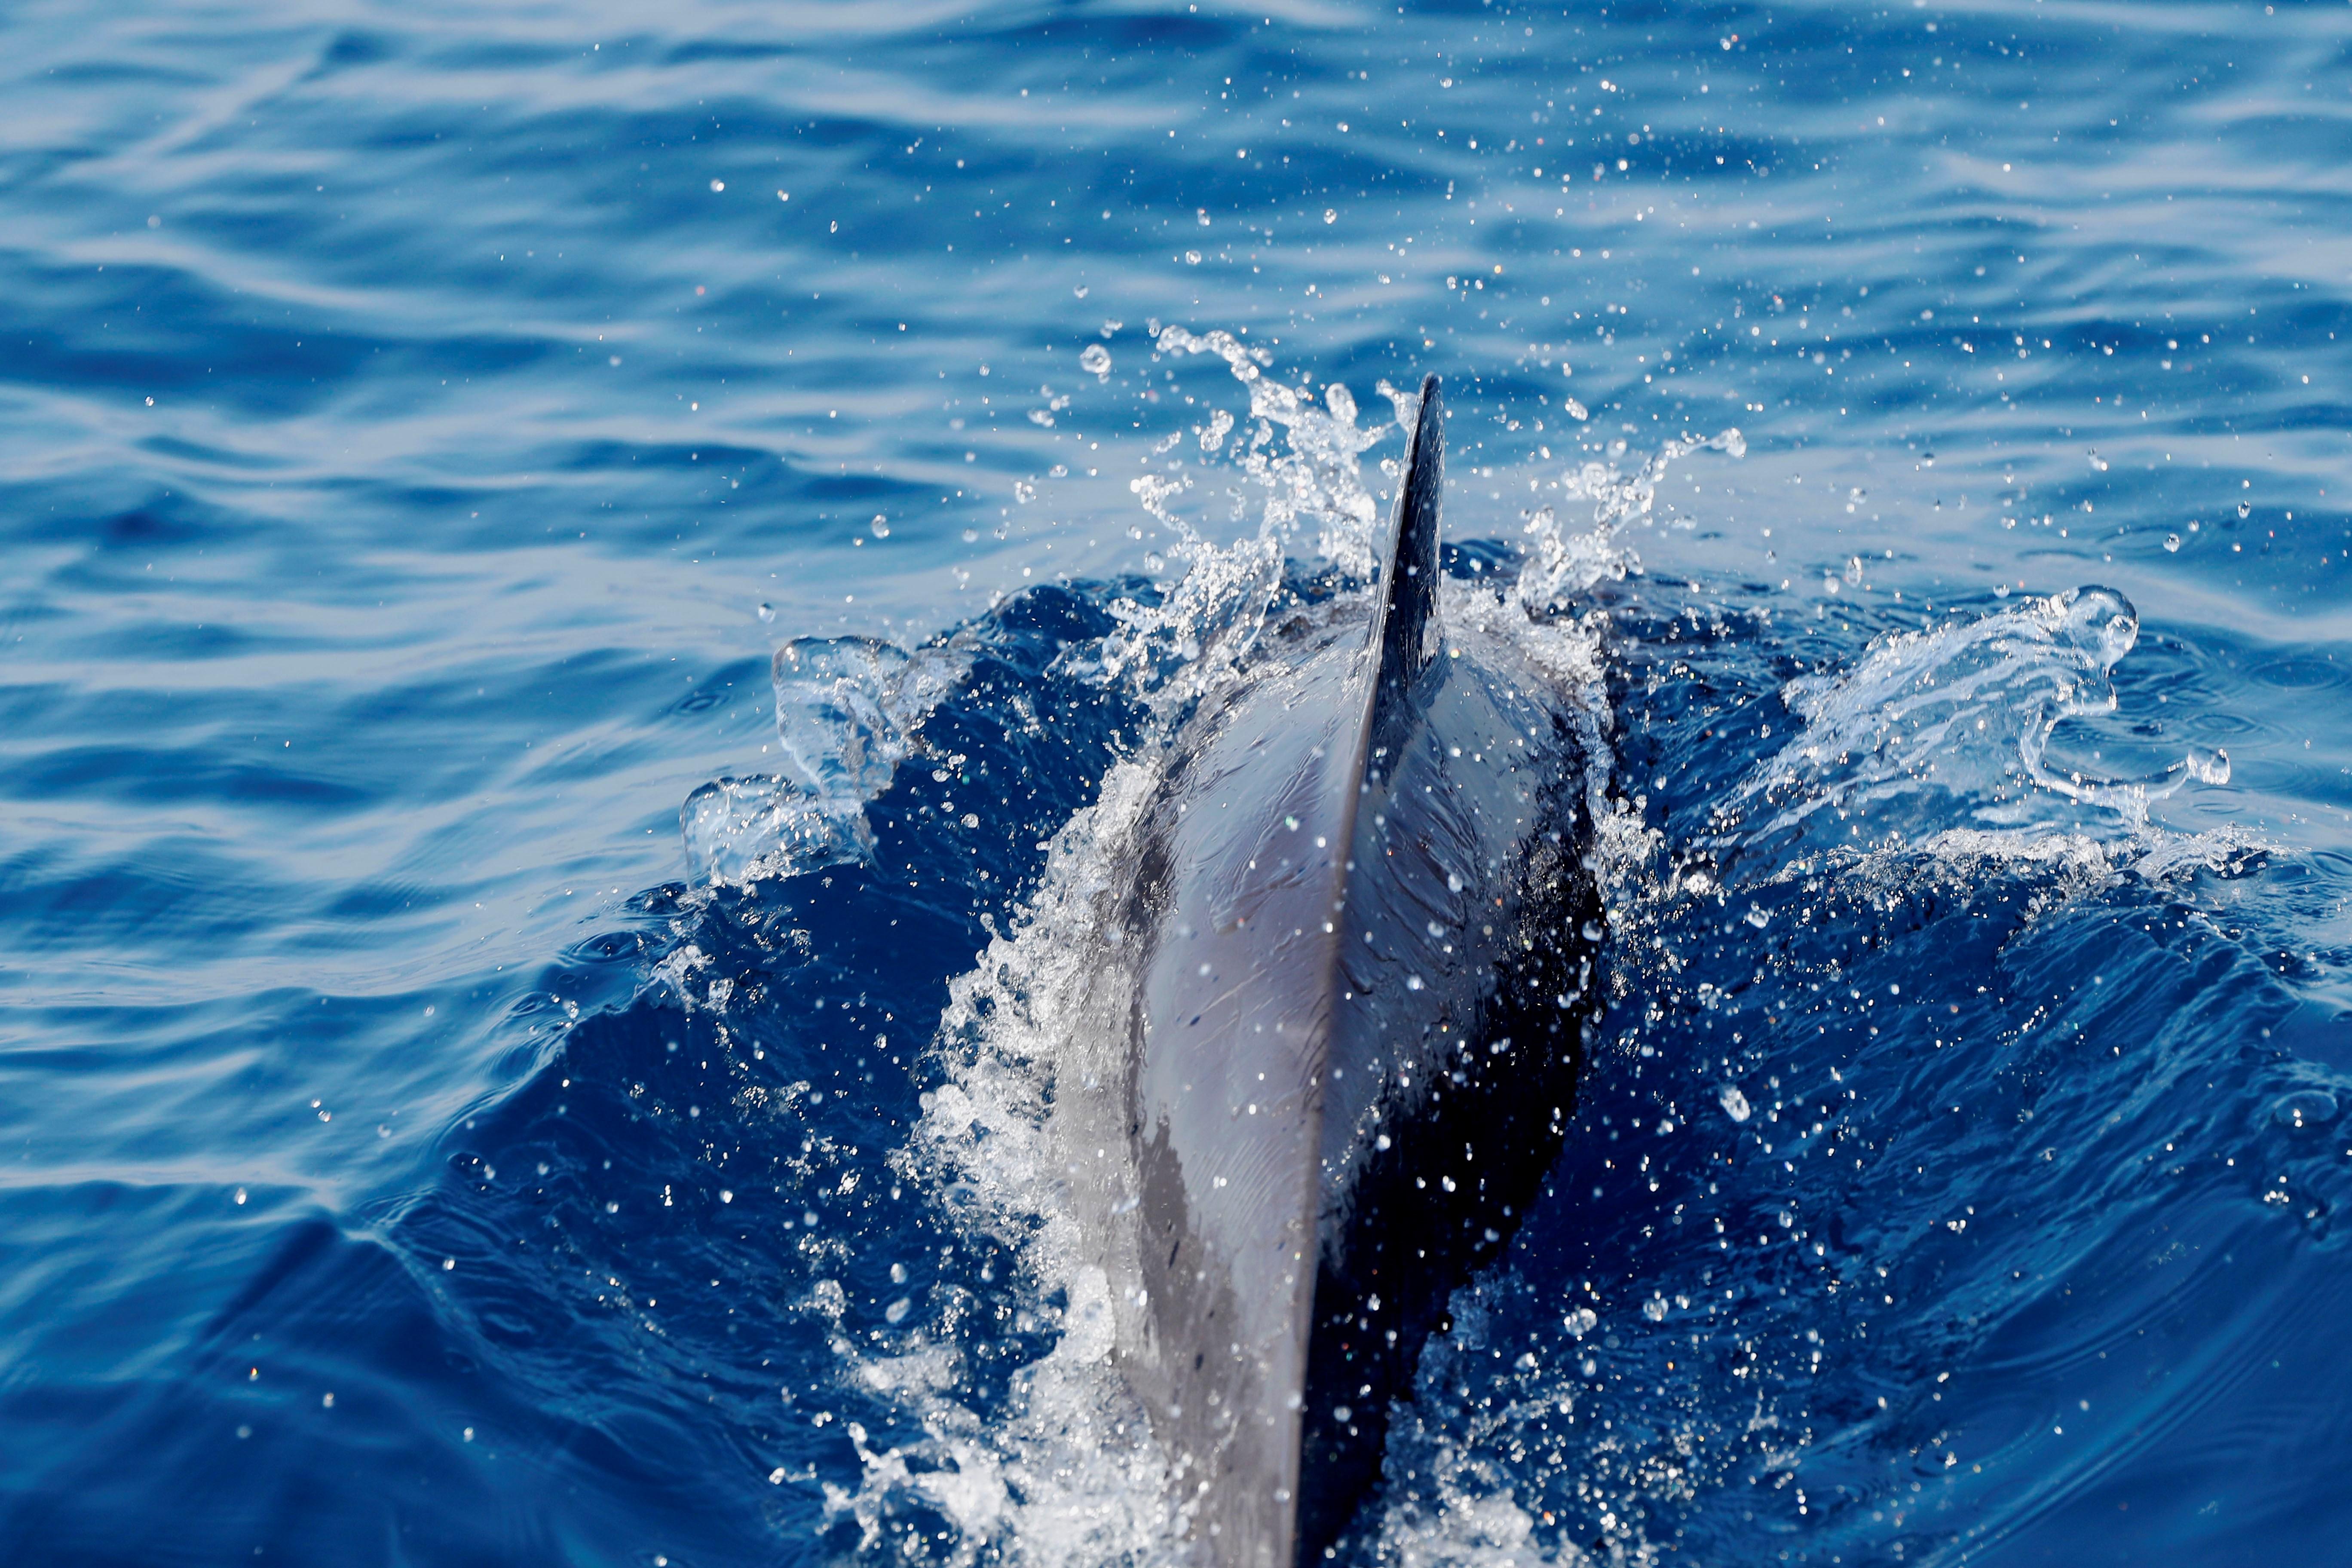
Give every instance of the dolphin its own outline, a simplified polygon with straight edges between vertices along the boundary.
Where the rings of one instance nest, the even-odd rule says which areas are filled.
[[[1104,1272],[1114,1360],[1171,1460],[1171,1509],[1194,1558],[1218,1568],[1288,1568],[1332,1558],[1380,1475],[1391,1402],[1410,1395],[1423,1343],[1446,1322],[1450,1295],[1505,1247],[1558,1153],[1597,1007],[1591,952],[1601,934],[1584,788],[1588,743],[1520,640],[1437,615],[1444,433],[1439,382],[1426,379],[1372,592],[1296,607],[1269,626],[1260,653],[1181,724],[1103,906],[1093,1020],[1107,1073],[1055,1095],[1084,1251]]]

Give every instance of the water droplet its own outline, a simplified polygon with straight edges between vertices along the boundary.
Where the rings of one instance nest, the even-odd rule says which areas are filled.
[[[758,616],[762,623],[773,623],[776,614],[772,605],[763,602],[757,608]]]
[[[2339,1108],[2336,1098],[2324,1090],[2311,1089],[2288,1094],[2278,1100],[2273,1108],[2273,1118],[2280,1125],[2295,1129],[2315,1128],[2332,1122],[2337,1116]]]
[[[889,1304],[885,1312],[886,1322],[894,1325],[903,1321],[911,1310],[912,1305],[910,1299],[902,1298]]]
[[[887,539],[890,535],[890,529],[886,516],[882,514],[876,514],[871,521],[869,526],[871,532],[876,539]]]
[[[714,179],[709,182],[709,188],[713,194],[723,192],[725,185],[723,180]]]
[[[1751,1107],[1744,1094],[1737,1085],[1725,1085],[1719,1094],[1720,1104],[1734,1122],[1745,1122],[1751,1115]]]
[[[1767,926],[1770,918],[1769,912],[1758,908],[1751,908],[1747,913],[1745,920],[1752,927],[1760,931]]]
[[[1106,381],[1113,363],[1109,352],[1100,343],[1088,344],[1079,356],[1082,368]]]
[[[2056,628],[2067,642],[2095,659],[2103,669],[2110,669],[2136,645],[2138,624],[2136,609],[2125,596],[2115,590],[2098,585],[2065,591],[2053,601],[2058,616]]]
[[[2249,502],[2241,501],[2236,508],[2238,517],[2242,520],[2248,518],[2251,512],[2251,506]]]
[[[2164,539],[2164,549],[2168,552],[2176,552],[2180,549],[2182,542],[2179,534],[2176,532],[2168,532]]]

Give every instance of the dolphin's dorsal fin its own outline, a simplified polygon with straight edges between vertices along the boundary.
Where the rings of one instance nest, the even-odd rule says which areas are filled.
[[[1370,777],[1387,772],[1390,753],[1412,721],[1416,690],[1438,652],[1439,634],[1435,613],[1440,514],[1444,477],[1443,421],[1439,380],[1434,374],[1424,377],[1375,589],[1370,646],[1379,660],[1366,716],[1360,776]]]
[[[1435,612],[1440,513],[1444,478],[1444,436],[1439,377],[1433,374],[1424,377],[1381,570],[1378,616],[1375,631],[1380,648],[1379,705],[1385,706],[1410,689],[1436,652]]]

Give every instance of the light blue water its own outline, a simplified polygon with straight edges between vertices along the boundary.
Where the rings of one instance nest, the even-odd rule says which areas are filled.
[[[1084,881],[1087,808],[1115,757],[1146,768],[1167,691],[1213,675],[1223,550],[1261,528],[1312,572],[1398,445],[1378,384],[1443,373],[1454,405],[1449,537],[1549,567],[1617,701],[1611,1029],[1549,1199],[1433,1351],[1349,1550],[1378,1563],[2323,1563],[2352,1523],[2342,1207],[2352,1196],[2352,7],[2317,5],[1264,5],[16,6],[0,23],[0,527],[5,527],[0,1115],[0,1561],[112,1563],[1161,1561],[1152,1454],[1064,1334],[1050,1171],[1022,1141],[1053,1043],[1004,1023],[1055,976],[1024,908]],[[852,637],[935,653],[862,669],[883,752],[811,818],[839,858],[714,892],[681,838],[680,806],[709,781],[791,773],[767,660],[790,639]],[[786,728],[839,775],[841,746],[792,688]],[[1743,435],[1645,469],[1670,440]]]

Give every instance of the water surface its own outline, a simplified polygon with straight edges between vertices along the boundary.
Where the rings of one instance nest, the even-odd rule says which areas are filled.
[[[1614,707],[1611,1014],[1550,1195],[1433,1350],[1349,1550],[1363,1563],[2326,1561],[2347,1525],[2344,1314],[2352,812],[2346,508],[2352,10],[2315,5],[369,5],[18,6],[7,18],[0,165],[0,527],[6,530],[0,1247],[0,1558],[123,1563],[1162,1562],[1154,1452],[1073,1329],[1038,1122],[1060,911],[1183,693],[1213,681],[1273,557],[1302,581],[1349,564],[1398,445],[1389,386],[1448,377],[1459,595],[1508,583],[1591,639]],[[775,648],[814,637],[870,708],[861,729],[770,676]]]

